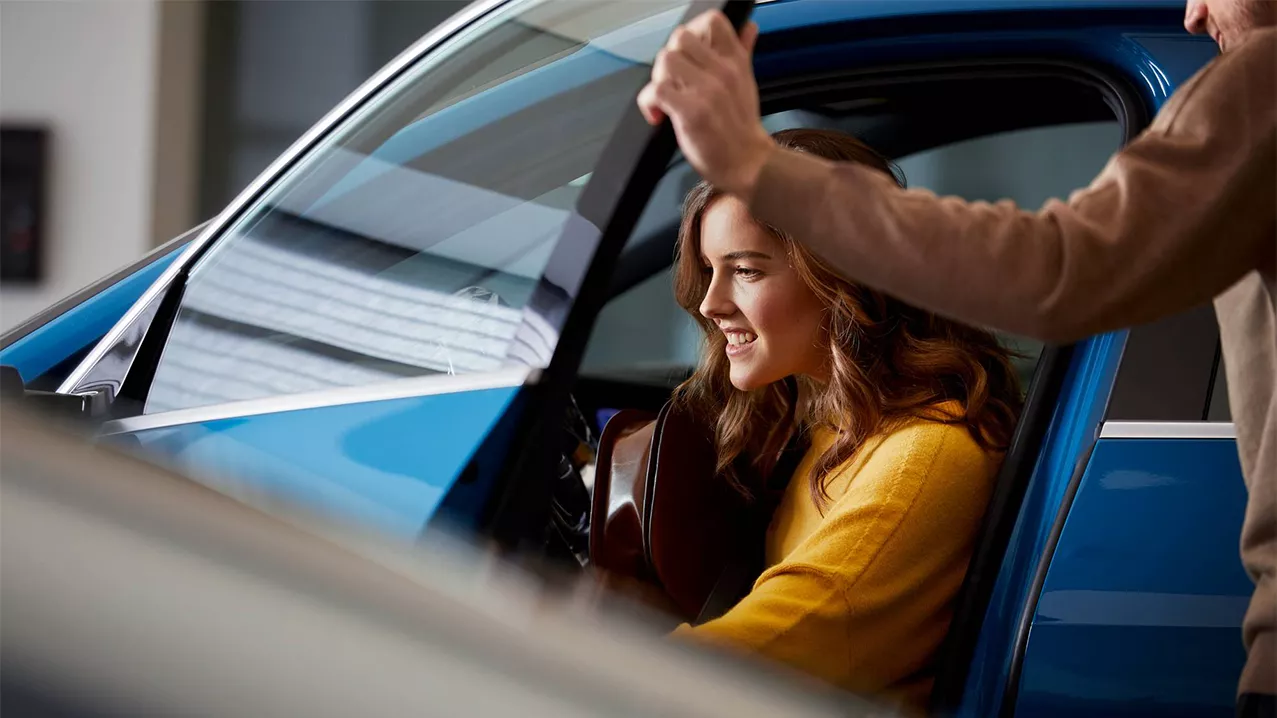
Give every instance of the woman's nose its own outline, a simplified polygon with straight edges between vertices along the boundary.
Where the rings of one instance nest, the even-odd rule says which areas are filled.
[[[728,294],[727,288],[722,286],[724,282],[720,281],[719,275],[715,274],[708,287],[704,298],[699,308],[702,315],[710,319],[716,319],[728,317],[735,312],[735,307]]]

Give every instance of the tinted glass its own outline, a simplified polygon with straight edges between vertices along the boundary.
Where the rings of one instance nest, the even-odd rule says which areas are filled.
[[[612,131],[650,73],[650,60],[684,12],[684,2],[517,2],[463,32],[410,69],[350,120],[242,217],[193,268],[145,406],[147,413],[433,374],[459,374],[547,364],[557,338],[556,316],[529,309],[529,300],[566,225],[597,234],[573,209]]]

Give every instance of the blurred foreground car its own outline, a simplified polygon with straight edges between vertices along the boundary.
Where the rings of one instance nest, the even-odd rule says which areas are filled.
[[[584,621],[554,597],[540,594],[534,580],[474,551],[422,556],[340,532],[302,529],[233,502],[185,478],[43,426],[7,408],[0,431],[0,496],[4,531],[0,629],[0,712],[11,718],[123,716],[517,716],[563,718],[569,716],[883,716],[890,714],[742,664],[726,663],[640,631],[638,623]]]
[[[20,372],[35,402],[64,406],[105,440],[133,445],[222,491],[255,502],[287,501],[415,541],[427,525],[446,523],[511,546],[571,560],[582,555],[586,489],[560,458],[622,407],[656,410],[695,363],[699,338],[669,296],[669,271],[680,200],[695,179],[666,133],[647,128],[633,104],[656,51],[681,18],[715,3],[479,1],[416,44],[330,113],[216,218],[5,335],[0,359]],[[956,715],[1229,716],[1242,660],[1239,625],[1252,587],[1236,556],[1244,499],[1211,309],[1204,307],[1163,322],[1057,347],[1006,337],[1025,353],[1026,409],[1001,476],[941,660],[932,707]],[[817,126],[848,130],[899,162],[912,184],[976,199],[1010,195],[1030,207],[1086,183],[1112,151],[1142,130],[1171,92],[1216,53],[1213,44],[1182,32],[1182,2],[1059,0],[793,0],[760,5],[756,68],[768,127]]]

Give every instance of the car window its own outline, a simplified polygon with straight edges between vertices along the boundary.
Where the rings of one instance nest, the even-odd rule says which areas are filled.
[[[1122,142],[1122,129],[1116,120],[1058,125],[1004,132],[944,145],[906,156],[897,162],[910,187],[922,187],[940,194],[987,201],[1009,198],[1021,206],[1036,208],[1052,197],[1066,198],[1071,191],[1088,184]],[[583,374],[621,380],[674,385],[695,367],[701,339],[700,332],[673,299],[668,268],[614,298],[600,313],[582,368]],[[658,226],[653,206],[662,203],[665,213],[675,212],[679,201],[695,180],[687,171],[675,170],[663,181],[635,235],[640,236],[644,228]],[[1042,350],[1042,343],[1026,338],[1000,334],[1001,341],[1019,355],[1014,362],[1026,388]],[[766,125],[774,131],[811,119],[802,112],[770,116]]]
[[[612,131],[650,73],[650,60],[685,11],[682,2],[608,3],[517,2],[409,68],[380,98],[359,112],[239,219],[192,269],[144,406],[148,413],[425,375],[485,372],[513,366],[545,366],[552,352],[565,306],[529,306],[535,289],[550,287],[566,303],[574,290],[567,279],[546,275],[551,253],[561,235],[597,236],[599,230],[573,210]]]
[[[1202,421],[1227,408],[1226,390],[1221,396],[1213,393],[1212,383],[1219,365],[1219,330],[1213,306],[1208,302],[1184,312],[1130,328],[1127,333],[1120,364],[1109,399],[1105,420],[1151,422]]]
[[[644,384],[673,386],[685,379],[697,363],[702,339],[700,327],[675,301],[671,275],[668,271],[661,271],[615,298],[602,309],[582,363],[582,373],[588,376],[617,379]]]
[[[1123,132],[1120,123],[1114,121],[1075,123],[1010,131],[955,143],[905,157],[898,164],[911,187],[925,188],[943,196],[958,196],[970,201],[1012,200],[1020,207],[1036,209],[1052,198],[1066,199],[1072,191],[1087,186],[1121,144]],[[1017,355],[1013,359],[1023,387],[1027,388],[1043,348],[1042,342],[1030,338],[998,333],[999,339]]]

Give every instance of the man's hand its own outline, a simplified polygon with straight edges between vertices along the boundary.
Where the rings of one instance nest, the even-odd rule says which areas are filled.
[[[645,118],[654,126],[667,117],[671,120],[681,149],[692,166],[705,179],[718,188],[747,202],[751,200],[760,173],[776,146],[762,126],[757,85],[753,75],[751,55],[758,33],[758,26],[750,21],[738,36],[727,19],[720,11],[711,11],[674,30],[665,47],[657,55],[651,80],[638,95],[638,104]]]

